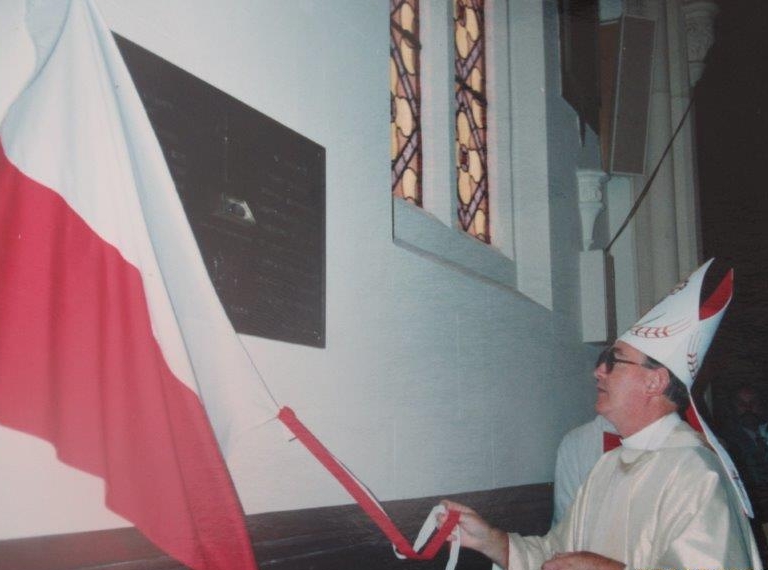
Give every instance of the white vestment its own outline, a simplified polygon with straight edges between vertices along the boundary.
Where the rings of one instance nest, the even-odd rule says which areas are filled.
[[[539,570],[542,564],[557,552],[590,551],[625,563],[628,570],[651,569],[741,570],[762,568],[748,521],[716,455],[708,448],[700,435],[684,423],[667,416],[661,419],[664,429],[644,438],[644,448],[638,449],[626,448],[628,437],[621,447],[603,455],[578,493],[575,502],[562,521],[544,537],[523,537],[514,533],[509,534],[510,551],[508,565],[509,570]]]

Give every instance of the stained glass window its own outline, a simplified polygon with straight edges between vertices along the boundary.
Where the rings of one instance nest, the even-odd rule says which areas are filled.
[[[421,179],[422,169],[420,110],[420,88],[419,75],[420,57],[418,0],[390,0],[390,71],[391,127],[392,191],[394,196],[403,198],[418,205],[422,205]]]
[[[486,113],[487,109],[485,67],[484,0],[454,0],[455,58],[456,136],[456,151],[458,202],[458,216],[462,229],[479,240],[490,243],[489,220]]]

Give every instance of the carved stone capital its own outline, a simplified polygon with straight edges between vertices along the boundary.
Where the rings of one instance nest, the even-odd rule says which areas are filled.
[[[703,73],[705,56],[714,42],[714,21],[718,8],[714,0],[697,0],[681,4],[685,20],[690,82],[691,86],[694,86]]]
[[[604,184],[608,179],[608,175],[603,170],[585,169],[578,169],[576,174],[579,194],[579,207],[581,220],[582,238],[582,247],[583,251],[588,251],[591,247],[593,243],[593,239],[594,225],[598,215],[604,209],[603,200],[603,193],[602,189]]]

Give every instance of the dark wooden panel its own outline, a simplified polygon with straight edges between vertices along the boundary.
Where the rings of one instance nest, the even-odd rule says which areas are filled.
[[[322,147],[219,90],[126,39],[115,36],[159,140],[210,277],[231,322],[238,332],[313,346],[325,347],[325,152]]]
[[[338,570],[355,569],[378,570],[435,570],[443,568],[447,559],[447,549],[443,549],[432,562],[400,561],[393,555],[390,543],[357,505],[338,506],[260,514],[247,517],[248,526],[260,568],[272,570]],[[0,541],[0,570],[168,570],[182,570],[186,568],[160,552],[134,529],[123,529]],[[539,484],[454,495],[449,498],[472,506],[495,526],[525,534],[543,534],[548,530],[552,512],[552,484]],[[413,540],[424,519],[440,496],[387,502],[383,506],[407,538]],[[487,570],[490,562],[483,556],[468,550],[461,550],[458,568],[462,570]]]
[[[613,130],[611,138],[610,172],[622,174],[643,174],[645,170],[645,162],[652,76],[652,61],[655,33],[655,21],[644,18],[625,15],[621,18],[618,54],[618,65],[614,99],[613,122]]]
[[[599,46],[601,106],[599,115],[600,119],[600,138],[602,167],[606,172],[610,172],[610,159],[612,140],[614,101],[618,61],[619,25],[618,19],[610,22],[601,23],[599,27]]]
[[[600,99],[598,45],[599,0],[558,0],[560,27],[561,83],[563,97],[577,112],[581,122],[589,125],[595,133],[600,134],[599,112],[601,103]]]

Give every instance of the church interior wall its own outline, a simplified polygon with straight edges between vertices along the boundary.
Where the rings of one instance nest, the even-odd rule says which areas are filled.
[[[591,369],[597,349],[581,343],[578,260],[580,238],[575,169],[598,165],[596,137],[590,132],[581,145],[576,114],[559,98],[556,2],[544,2],[544,37],[531,44],[531,58],[545,58],[551,243],[553,310],[546,308],[520,293],[420,256],[393,243],[390,188],[388,70],[388,2],[351,0],[282,2],[234,0],[213,3],[202,0],[96,0],[108,24],[116,32],[162,56],[326,148],[326,348],[318,349],[253,337],[243,340],[279,403],[290,405],[315,433],[382,501],[552,481],[556,446],[565,431],[590,417],[593,392]],[[90,500],[101,483],[58,464],[47,444],[37,442],[27,454],[28,437],[0,427],[0,538],[89,530],[128,524]],[[226,458],[247,514],[346,503],[351,499],[298,442],[291,442],[275,421],[250,431]],[[513,130],[513,136],[524,142],[526,133]]]

